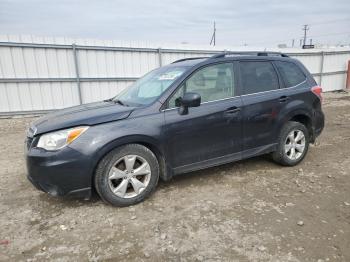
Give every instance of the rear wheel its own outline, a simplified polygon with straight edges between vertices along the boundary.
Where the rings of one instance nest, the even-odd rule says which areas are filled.
[[[157,185],[159,177],[159,167],[157,159],[151,150],[141,145],[137,144],[129,144],[113,150],[102,159],[97,168],[95,178],[95,186],[98,193],[103,200],[115,206],[126,206],[135,204],[140,202],[150,195]]]
[[[297,164],[302,161],[306,154],[308,150],[309,144],[309,136],[307,128],[302,124],[298,122],[290,121],[285,124],[285,125],[282,129],[280,135],[278,139],[278,144],[277,149],[272,155],[274,161],[280,164],[287,166],[293,166]]]

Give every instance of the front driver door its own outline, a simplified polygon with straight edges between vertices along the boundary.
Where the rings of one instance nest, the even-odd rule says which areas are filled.
[[[165,121],[164,132],[166,139],[167,160],[175,170],[175,173],[187,172],[198,168],[211,166],[220,163],[228,162],[240,158],[240,153],[242,149],[242,121],[241,110],[242,104],[241,97],[237,96],[236,81],[232,63],[221,63],[203,67],[195,71],[177,90],[168,101],[168,107],[164,112]],[[176,98],[181,97],[187,92],[195,92],[201,95],[201,106],[190,108],[188,115],[180,115],[175,105]]]

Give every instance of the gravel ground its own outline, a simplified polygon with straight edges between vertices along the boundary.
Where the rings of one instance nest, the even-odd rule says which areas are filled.
[[[96,197],[89,201],[54,198],[35,189],[26,179],[23,151],[24,129],[33,118],[0,119],[0,261],[45,261],[49,260],[66,261],[95,261],[100,260],[123,261],[350,261],[350,95],[343,93],[330,93],[325,95],[324,109],[326,116],[326,127],[316,144],[311,147],[305,160],[296,167],[281,167],[270,161],[268,157],[259,157],[197,172],[178,177],[167,183],[160,183],[157,190],[147,201],[132,207],[114,208],[105,204]]]

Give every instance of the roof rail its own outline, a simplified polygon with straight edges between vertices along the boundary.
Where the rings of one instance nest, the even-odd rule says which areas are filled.
[[[249,51],[237,52],[233,52],[229,51],[231,52],[223,52],[212,56],[210,59],[223,58],[227,56],[242,56],[246,55],[253,56],[273,56],[290,57],[287,55],[279,52],[275,52],[257,51]]]
[[[185,58],[177,60],[171,63],[172,64],[184,61],[190,60],[203,59],[207,59],[212,57],[192,57],[190,58]]]

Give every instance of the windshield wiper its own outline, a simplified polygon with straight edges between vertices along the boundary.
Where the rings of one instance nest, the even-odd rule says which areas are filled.
[[[115,102],[113,103],[117,103],[123,106],[129,106],[125,104],[120,100],[116,99],[111,101]]]
[[[117,103],[123,106],[129,106],[120,100],[112,98],[109,99],[103,100],[105,102],[112,102],[116,104]]]

